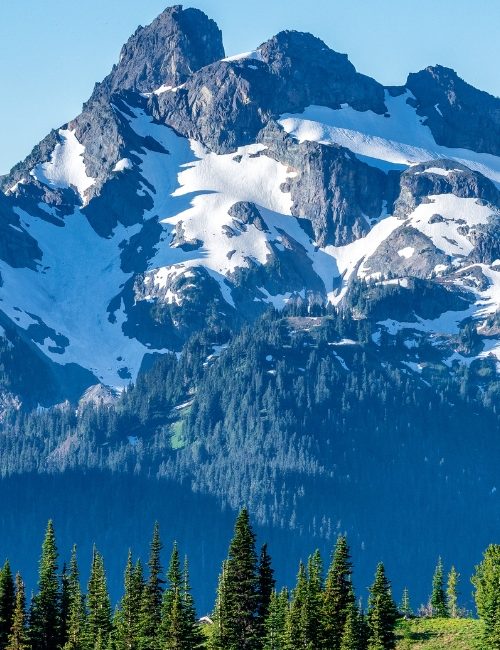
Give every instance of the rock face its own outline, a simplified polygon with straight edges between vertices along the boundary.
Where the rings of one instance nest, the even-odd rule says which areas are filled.
[[[311,221],[315,241],[321,246],[329,245],[342,246],[364,236],[370,230],[370,220],[378,218],[381,214],[384,200],[388,199],[389,185],[387,177],[383,172],[362,162],[347,149],[337,146],[328,146],[313,142],[298,143],[272,123],[260,136],[261,141],[268,147],[266,154],[287,165],[296,174],[282,190],[289,191],[292,199],[291,214]]]
[[[214,21],[210,19],[200,10],[192,8],[183,9],[180,4],[166,9],[147,27],[139,27],[123,47],[120,54],[119,62],[101,84],[97,84],[92,99],[104,96],[109,99],[113,93],[130,90],[142,93],[150,93],[162,86],[177,86],[185,82],[192,73],[207,65],[224,57],[224,51],[221,32]]]
[[[305,33],[288,31],[279,34],[260,46],[253,56],[234,60],[220,61],[193,74],[182,88],[155,95],[150,100],[150,109],[157,118],[187,137],[195,138],[217,153],[233,152],[237,147],[255,142],[258,133],[270,120],[288,112],[300,111],[313,103],[338,109],[345,102],[357,110],[371,110],[380,114],[386,112],[383,87],[373,80],[358,73],[345,55],[334,52],[319,39]]]
[[[454,70],[440,66],[434,66],[409,75],[406,85],[416,98],[416,106],[418,114],[426,117],[425,123],[429,126],[437,143],[448,147],[465,148],[500,156],[500,99],[492,96],[471,86],[459,77]]]
[[[394,212],[397,216],[404,217],[413,211],[420,203],[428,201],[429,196],[436,195],[451,194],[457,197],[479,199],[500,209],[500,192],[491,181],[479,173],[475,172],[455,161],[441,159],[414,166],[402,173],[400,181],[400,193],[395,203]]]

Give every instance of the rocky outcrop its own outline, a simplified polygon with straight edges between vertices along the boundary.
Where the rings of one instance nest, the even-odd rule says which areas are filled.
[[[123,47],[120,54],[119,61],[102,83],[96,85],[92,98],[94,100],[103,96],[109,99],[114,93],[129,90],[141,93],[150,93],[162,86],[177,86],[185,82],[192,73],[207,65],[224,57],[224,51],[221,32],[215,22],[198,9],[192,8],[183,9],[181,4],[168,8],[146,27],[139,27]]]
[[[381,171],[362,162],[347,149],[339,146],[329,146],[307,141],[299,143],[274,124],[270,124],[260,135],[260,141],[268,147],[264,153],[287,165],[290,169],[296,172],[296,177],[291,179],[283,189],[290,192],[293,203],[292,215],[311,220],[315,240],[318,245],[345,245],[366,234],[370,228],[370,220],[380,216],[387,191],[387,176]]]
[[[440,66],[433,66],[408,76],[406,86],[416,98],[415,104],[418,114],[426,118],[424,123],[430,128],[437,143],[449,147],[470,149],[495,155],[500,155],[500,99],[492,96],[471,86],[459,77],[454,70]]]
[[[500,192],[493,183],[479,172],[473,171],[455,161],[439,159],[413,166],[401,174],[400,185],[400,193],[395,203],[394,212],[397,216],[404,218],[414,211],[417,206],[423,202],[427,202],[430,195],[452,194],[458,197],[479,199],[493,206],[500,207]]]

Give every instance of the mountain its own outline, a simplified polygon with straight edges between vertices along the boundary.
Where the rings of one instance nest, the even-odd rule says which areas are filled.
[[[403,566],[433,567],[438,553],[456,552],[465,572],[498,531],[497,478],[500,334],[500,100],[470,86],[451,70],[437,65],[408,76],[405,86],[387,88],[356,70],[349,60],[310,34],[284,30],[251,52],[226,58],[219,27],[200,11],[174,6],[129,38],[110,74],[97,86],[79,116],[48,136],[0,182],[1,367],[0,394],[2,473],[7,497],[20,477],[39,488],[47,504],[68,517],[55,495],[59,489],[79,503],[83,475],[110,494],[145,480],[150,500],[149,516],[188,523],[218,519],[221,509],[249,505],[266,535],[285,541],[291,534],[296,555],[306,555],[299,533],[314,533],[320,545],[329,545],[339,531],[347,530],[369,571],[384,551],[391,554],[396,572]],[[100,514],[83,544],[125,507],[118,495]],[[187,521],[160,497],[165,485],[189,504]],[[402,549],[409,534],[420,542],[407,556]],[[416,592],[425,599],[425,586],[416,578]],[[215,571],[214,560],[203,560],[206,572]],[[3,515],[13,529],[16,513]],[[460,530],[460,550],[450,537]]]

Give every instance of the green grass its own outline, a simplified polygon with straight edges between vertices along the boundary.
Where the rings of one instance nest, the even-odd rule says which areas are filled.
[[[183,428],[183,424],[189,413],[191,409],[191,405],[189,405],[175,411],[178,418],[171,426],[171,445],[174,450],[182,449],[186,443],[182,434]]]
[[[480,633],[481,624],[478,620],[470,619],[427,619],[423,618],[406,621],[401,621],[398,625],[398,639],[397,650],[481,650]]]

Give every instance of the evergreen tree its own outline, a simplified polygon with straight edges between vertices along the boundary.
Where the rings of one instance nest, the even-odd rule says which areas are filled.
[[[161,637],[161,647],[170,650],[195,650],[201,647],[203,638],[196,619],[196,613],[189,583],[189,572],[187,558],[185,558],[183,570],[181,572],[178,549],[176,543],[174,545],[167,572],[167,587],[163,595]]]
[[[228,626],[229,614],[227,580],[227,560],[224,560],[218,581],[216,599],[213,615],[213,624],[209,640],[208,647],[212,650],[222,650],[227,647],[229,637]]]
[[[315,648],[319,648],[323,639],[323,621],[322,610],[324,593],[323,590],[323,565],[321,556],[319,550],[316,550],[314,554],[308,558],[307,573],[307,592],[305,618],[307,622],[307,628],[306,632],[309,643]]]
[[[142,650],[155,650],[157,643],[157,637],[162,621],[162,608],[164,579],[162,578],[163,570],[161,563],[161,555],[162,545],[160,537],[158,522],[155,521],[148,562],[149,576],[144,588],[142,598],[139,648]]]
[[[285,635],[286,623],[289,606],[289,594],[287,589],[283,589],[279,594],[275,591],[272,593],[269,606],[269,610],[267,618],[265,622],[265,633],[263,643],[263,650],[285,650]]]
[[[214,616],[219,629],[224,631],[226,645],[220,647],[224,650],[251,650],[258,647],[258,629],[257,616],[258,592],[257,559],[255,549],[255,536],[250,524],[248,511],[244,508],[239,515],[236,522],[234,536],[230,544],[228,556],[225,566],[224,587],[223,585],[224,608],[217,608]],[[223,620],[218,619],[223,615]]]
[[[308,635],[309,631],[309,625],[307,608],[308,594],[308,579],[306,569],[303,563],[300,562],[296,586],[292,593],[292,597],[286,620],[285,631],[285,646],[286,650],[294,650],[297,648],[304,648],[310,650],[314,650]]]
[[[438,562],[434,574],[432,584],[432,592],[430,602],[432,610],[432,615],[439,618],[448,616],[446,593],[444,586],[444,580],[443,567],[441,558],[438,558]]]
[[[57,648],[60,637],[60,593],[57,569],[57,561],[58,555],[55,538],[53,523],[49,520],[42,548],[42,552],[39,567],[38,593],[33,598],[30,616],[30,639],[33,650],[53,650]]]
[[[384,565],[380,562],[376,571],[374,582],[370,589],[368,608],[369,641],[368,646],[369,650],[392,650],[395,646],[395,635],[394,631],[398,613],[397,609],[392,597],[390,584],[386,576]]]
[[[362,633],[359,613],[354,603],[349,606],[348,613],[341,641],[340,650],[362,650]]]
[[[59,645],[62,649],[67,642],[68,636],[69,599],[69,576],[68,576],[66,564],[64,562],[61,577],[61,585],[60,608],[60,634]]]
[[[264,544],[261,549],[258,567],[258,582],[257,593],[258,597],[257,606],[257,624],[259,637],[263,638],[265,631],[265,623],[268,616],[271,599],[275,587],[274,572],[272,568],[271,558],[267,550],[267,544]]]
[[[103,559],[94,546],[91,570],[87,592],[87,604],[88,612],[86,630],[87,647],[91,649],[96,650],[100,648],[106,648],[111,630],[111,608],[109,595],[107,589],[107,585]]]
[[[124,577],[124,593],[118,610],[114,619],[114,634],[115,648],[118,650],[135,650],[139,647],[141,616],[141,608],[144,586],[144,581],[142,571],[142,566],[139,561],[134,567],[132,560],[132,554],[129,550]]]
[[[64,646],[64,650],[83,650],[86,624],[86,616],[84,599],[81,589],[76,546],[73,546],[70,563],[70,568],[67,587],[68,593],[68,611],[65,624],[67,639]]]
[[[500,644],[500,545],[490,545],[485,552],[482,562],[476,568],[476,572],[472,579],[472,582],[475,588],[475,598],[477,610],[479,616],[483,622],[483,640],[485,648],[499,650]]]
[[[25,608],[25,586],[18,572],[15,581],[15,605],[12,620],[12,624],[6,648],[6,650],[29,650],[29,639],[27,631],[27,620]]]
[[[459,614],[458,613],[458,585],[460,574],[456,570],[453,565],[448,575],[446,596],[447,594],[447,601],[448,615],[453,618],[457,618]]]
[[[400,612],[405,619],[409,619],[412,615],[411,603],[410,602],[409,592],[406,586],[403,591],[402,599],[401,603]]]
[[[339,536],[334,552],[331,564],[326,577],[323,610],[324,634],[324,643],[327,648],[339,648],[341,641],[349,610],[355,599],[352,586],[352,565],[346,536]]]
[[[7,644],[11,630],[15,604],[15,591],[14,580],[8,559],[0,571],[0,650],[4,650]]]

